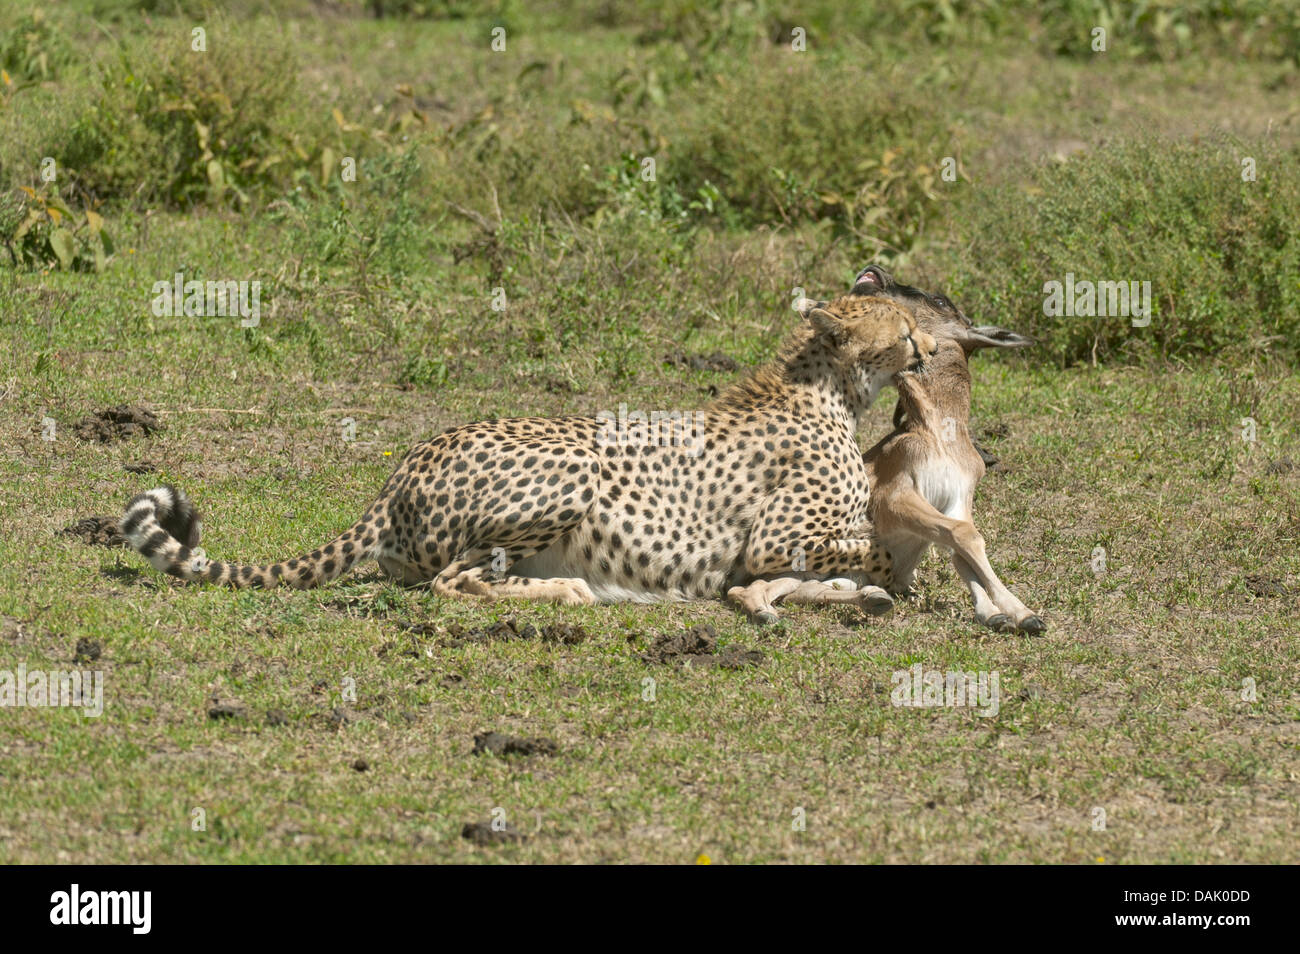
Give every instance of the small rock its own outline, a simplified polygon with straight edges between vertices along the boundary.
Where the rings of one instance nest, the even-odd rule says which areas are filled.
[[[1022,701],[1040,700],[1045,697],[1045,690],[1039,685],[1030,683],[1023,686],[1016,697]]]
[[[465,823],[461,831],[461,837],[481,846],[524,841],[526,837],[506,822],[503,827],[495,828],[491,822]]]
[[[555,755],[558,751],[558,744],[553,740],[545,738],[526,738],[509,736],[502,733],[490,732],[475,735],[475,744],[472,754],[479,755],[488,752],[496,756],[517,755]]]
[[[102,645],[99,641],[83,637],[78,639],[74,652],[74,662],[81,663],[98,660],[102,654]]]
[[[684,367],[694,371],[704,370],[728,373],[736,371],[739,367],[739,362],[718,350],[709,355],[699,354],[688,354],[681,350],[677,350],[664,355],[664,363],[669,366]]]

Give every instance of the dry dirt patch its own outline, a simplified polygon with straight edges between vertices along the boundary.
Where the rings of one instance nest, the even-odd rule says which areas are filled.
[[[95,412],[84,418],[75,426],[74,433],[83,441],[109,443],[130,438],[149,435],[162,428],[153,412],[143,407],[131,405],[118,405]]]
[[[681,665],[714,666],[724,669],[737,669],[758,665],[764,658],[762,651],[748,649],[737,644],[727,645],[720,652],[717,648],[717,634],[712,626],[700,624],[681,632],[657,636],[647,652],[641,656],[644,661],[654,664],[676,663]]]
[[[57,531],[57,535],[77,538],[86,545],[113,548],[126,547],[129,543],[120,532],[116,518],[102,515],[94,515],[82,519]]]

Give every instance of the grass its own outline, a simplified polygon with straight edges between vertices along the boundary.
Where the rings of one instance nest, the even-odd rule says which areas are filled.
[[[795,59],[716,5],[655,5],[642,19],[609,22],[594,5],[501,9],[515,60],[475,46],[492,19],[355,20],[356,6],[327,4],[348,26],[292,15],[238,22],[242,35],[264,34],[305,68],[266,135],[231,140],[221,158],[243,196],[193,176],[191,142],[131,118],[131,97],[105,93],[97,63],[121,64],[88,14],[91,3],[46,10],[52,75],[0,96],[0,187],[42,187],[28,157],[95,140],[75,120],[102,109],[135,131],[100,143],[118,148],[46,187],[79,218],[95,207],[116,246],[103,268],[63,268],[42,242],[59,222],[42,222],[21,268],[0,251],[0,669],[70,669],[78,644],[99,643],[105,713],[5,707],[0,718],[0,860],[8,862],[1294,862],[1300,807],[1300,393],[1294,346],[1260,336],[1295,327],[1295,227],[1252,194],[1216,190],[1207,158],[1222,148],[1222,128],[1276,165],[1295,169],[1294,65],[1243,20],[1206,28],[1238,38],[1248,57],[1213,53],[1203,25],[1219,10],[1185,4],[1190,37],[1144,21],[1144,47],[1110,62],[1056,49],[1077,7],[1055,3],[1032,44],[1018,43],[1008,23],[978,3],[958,22],[963,43],[909,20],[905,44],[866,36],[833,39],[837,7],[810,14],[826,49]],[[972,420],[1000,461],[979,487],[975,516],[1000,574],[1051,630],[1039,639],[984,631],[948,563],[932,553],[920,572],[920,595],[882,619],[790,608],[778,629],[755,630],[722,603],[581,608],[481,606],[387,583],[374,567],[313,592],[234,592],[182,586],[153,572],[138,556],[89,546],[56,531],[89,514],[117,515],[131,494],[173,480],[204,513],[204,547],[214,558],[270,561],[312,548],[348,526],[410,444],[455,423],[505,414],[590,414],[626,401],[631,407],[690,409],[731,378],[665,357],[721,351],[744,367],[769,356],[794,319],[786,305],[797,286],[824,297],[878,257],[922,287],[947,287],[976,319],[1042,336],[1042,347],[1016,357],[977,358]],[[1034,310],[1040,286],[1065,268],[1164,281],[1182,325],[1053,324]],[[231,318],[160,318],[149,311],[154,282],[185,277],[262,280],[264,310],[258,329]],[[998,715],[890,704],[893,673],[919,664],[1001,677]],[[646,663],[653,634],[713,625],[721,641],[764,652],[760,665],[735,671]],[[158,71],[174,60],[152,51],[190,32],[188,19],[119,2],[97,16],[134,57]],[[74,436],[80,418],[112,404],[146,404],[164,428],[149,437],[89,444]],[[1097,208],[1162,218],[1169,202],[1190,227],[1087,243]],[[588,637],[574,646],[536,640],[463,641],[456,627],[574,623]],[[494,730],[558,742],[555,756],[473,756],[474,734]],[[459,836],[497,810],[529,839],[478,847]],[[324,149],[359,158],[358,182],[320,184]],[[1223,284],[1195,270],[1232,236],[1233,273]],[[889,426],[884,397],[860,433],[865,446]],[[654,183],[639,176],[646,147],[663,159]],[[937,160],[959,155],[962,178],[936,178]],[[784,27],[787,11],[769,4],[757,20]],[[203,20],[218,45],[232,21]]]
[[[702,852],[716,861],[1285,861],[1293,844],[1297,652],[1289,634],[1296,607],[1297,472],[1270,473],[1269,463],[1300,458],[1294,431],[1270,426],[1294,406],[1300,381],[1286,374],[1256,406],[1260,439],[1251,447],[1237,437],[1236,379],[1190,372],[1070,371],[1050,376],[1023,369],[980,367],[976,422],[1007,435],[989,443],[1006,463],[982,484],[978,515],[1000,574],[1052,623],[1045,639],[991,634],[974,625],[963,589],[937,557],[926,564],[924,596],[879,622],[795,609],[782,630],[756,631],[720,604],[579,610],[529,606],[474,607],[383,583],[373,572],[315,592],[236,593],[171,585],[132,557],[57,539],[52,531],[89,512],[110,512],[150,479],[121,475],[119,461],[148,456],[195,493],[206,515],[209,553],[270,560],[315,544],[346,523],[386,474],[385,442],[343,448],[312,408],[273,411],[257,427],[214,426],[206,415],[168,415],[168,431],[146,445],[103,449],[55,443],[44,460],[5,464],[5,493],[24,502],[0,526],[0,608],[8,654],[35,668],[66,668],[80,638],[103,643],[108,706],[98,721],[70,711],[9,710],[4,751],[6,854],[12,860],[426,861],[483,859],[687,862]],[[888,703],[892,674],[919,661],[928,668],[1000,672],[1003,706],[992,720],[965,711],[897,709]],[[648,634],[700,623],[767,655],[760,667],[736,672],[678,670],[641,661]],[[478,626],[507,615],[537,624],[562,618],[591,632],[577,647],[515,641],[447,648],[445,636],[408,634],[409,624]],[[475,733],[490,729],[557,739],[559,755],[506,760],[469,755]],[[476,848],[458,838],[460,826],[498,808],[535,838],[518,847]],[[382,417],[419,416],[411,392],[394,392]],[[206,715],[212,699],[244,705],[247,716],[216,722]],[[367,405],[359,387],[338,395],[353,414]],[[189,811],[204,808],[208,831],[191,832]],[[1243,679],[1255,679],[1259,702],[1241,701]],[[791,811],[806,808],[807,831],[791,831]],[[1089,568],[1096,546],[1106,547],[1106,572]],[[1091,831],[1094,808],[1106,810],[1107,831]],[[1268,580],[1283,586],[1283,595],[1254,596]],[[655,702],[641,699],[645,678],[657,680]],[[266,725],[268,710],[285,712],[287,725]],[[355,680],[356,702],[342,698],[347,677]]]

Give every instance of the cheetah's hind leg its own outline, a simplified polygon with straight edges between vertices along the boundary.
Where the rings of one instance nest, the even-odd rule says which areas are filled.
[[[447,566],[433,581],[434,592],[441,596],[478,598],[490,600],[517,599],[543,600],[563,605],[594,605],[597,601],[587,582],[580,578],[535,579],[527,577],[510,576],[494,580],[490,575],[490,567],[481,563],[471,566],[462,560]]]

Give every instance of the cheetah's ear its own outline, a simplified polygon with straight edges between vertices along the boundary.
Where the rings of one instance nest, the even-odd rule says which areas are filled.
[[[823,300],[821,301],[805,297],[794,300],[791,307],[804,318],[807,318],[813,309],[824,308],[827,302]]]
[[[805,316],[817,334],[826,336],[838,347],[848,340],[844,322],[841,318],[823,307],[818,306],[809,310]]]

